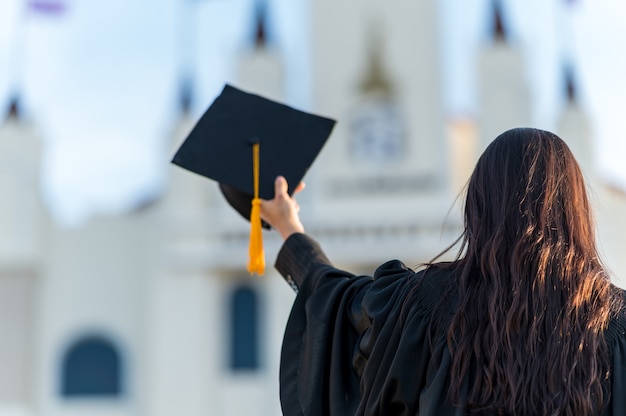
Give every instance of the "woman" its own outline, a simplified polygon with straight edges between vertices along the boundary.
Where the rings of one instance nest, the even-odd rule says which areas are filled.
[[[464,215],[464,229],[456,262],[429,264],[417,274],[396,260],[380,266],[372,277],[356,276],[333,267],[317,243],[305,234],[299,218],[297,202],[286,194],[287,186],[283,178],[277,178],[275,199],[261,203],[262,216],[286,239],[277,259],[276,268],[299,291],[286,330],[281,359],[281,400],[285,415],[457,415],[474,414],[515,415],[626,415],[626,314],[623,308],[625,293],[611,284],[597,253],[592,216],[581,171],[566,144],[553,133],[529,128],[509,130],[498,137],[482,154],[468,184]]]

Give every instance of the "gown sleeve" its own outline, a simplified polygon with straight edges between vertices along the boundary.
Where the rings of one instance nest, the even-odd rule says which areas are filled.
[[[287,239],[278,255],[275,267],[291,285],[297,287],[298,292],[286,327],[281,354],[280,378],[281,404],[284,415],[303,415],[354,414],[360,399],[358,378],[348,367],[358,336],[356,329],[339,316],[351,308],[354,298],[370,279],[358,277],[333,267],[317,243],[305,234],[294,234]]]

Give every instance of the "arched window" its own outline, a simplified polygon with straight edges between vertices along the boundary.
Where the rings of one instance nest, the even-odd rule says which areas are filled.
[[[231,322],[230,368],[234,370],[256,370],[259,366],[259,332],[258,327],[259,311],[257,295],[255,290],[248,286],[240,286],[234,290],[231,301]]]
[[[113,343],[103,337],[85,337],[73,344],[68,350],[63,358],[62,367],[61,394],[66,397],[115,397],[120,395],[122,382],[121,378],[122,372],[120,356],[118,350]]]

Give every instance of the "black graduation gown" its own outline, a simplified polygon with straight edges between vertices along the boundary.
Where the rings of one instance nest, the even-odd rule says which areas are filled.
[[[280,391],[283,413],[288,416],[357,415],[395,415],[460,416],[465,414],[464,408],[453,406],[447,399],[450,358],[445,335],[455,303],[454,279],[448,271],[435,267],[416,273],[397,260],[388,262],[379,267],[373,276],[357,276],[333,267],[316,241],[303,234],[294,234],[285,241],[276,261],[276,268],[298,292],[286,327],[281,356]],[[626,335],[626,320],[623,316],[612,322],[606,335],[613,354],[611,400],[603,410],[602,415],[626,415]]]

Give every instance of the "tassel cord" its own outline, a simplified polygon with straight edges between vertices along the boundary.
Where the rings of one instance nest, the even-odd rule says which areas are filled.
[[[252,202],[250,222],[251,226],[249,248],[249,256],[248,269],[249,273],[261,275],[264,273],[265,265],[264,253],[262,237],[262,230],[260,212],[261,201],[259,197],[259,179],[260,159],[259,155],[260,151],[258,142],[253,145],[253,167],[254,197]]]

